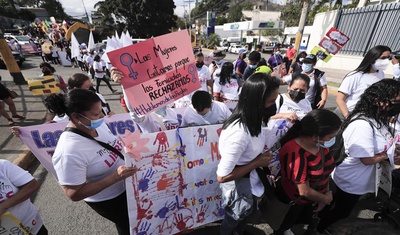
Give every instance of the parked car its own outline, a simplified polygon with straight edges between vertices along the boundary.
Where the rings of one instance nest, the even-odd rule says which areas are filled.
[[[238,54],[239,50],[243,49],[247,49],[243,46],[241,45],[231,45],[230,49],[229,47],[229,52],[232,53]]]
[[[12,51],[12,53],[14,57],[15,60],[19,66],[21,66],[25,60],[25,58],[20,52],[16,51]],[[5,62],[4,62],[2,57],[0,53],[0,68],[6,68]]]
[[[37,54],[39,53],[38,48],[34,41],[28,36],[24,35],[20,35],[4,34],[4,37],[8,43],[9,43],[13,50],[19,50],[24,54]],[[16,42],[18,46],[17,47],[11,42]]]
[[[274,48],[278,46],[279,47],[282,45],[278,42],[270,42],[272,43],[264,44],[263,44],[262,48],[262,52],[265,53],[272,52]]]

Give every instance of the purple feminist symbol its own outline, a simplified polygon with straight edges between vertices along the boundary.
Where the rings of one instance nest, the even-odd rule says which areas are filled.
[[[192,77],[192,82],[195,83],[196,81],[196,77],[195,75],[197,71],[196,72],[196,68],[195,65],[191,64],[190,66],[189,64],[188,71],[190,75],[191,73]]]
[[[128,67],[129,71],[130,72],[129,77],[133,78],[135,80],[137,79],[138,73],[133,70],[131,66],[134,61],[134,59],[131,55],[127,53],[123,53],[120,58],[121,64],[127,67]]]

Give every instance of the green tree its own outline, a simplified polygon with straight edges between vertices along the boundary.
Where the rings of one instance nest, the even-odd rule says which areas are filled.
[[[194,19],[202,18],[206,17],[206,12],[209,11],[213,11],[216,13],[216,17],[220,16],[219,15],[227,12],[229,8],[230,1],[222,0],[203,0],[197,4],[195,8],[191,11],[191,18]]]
[[[243,16],[242,11],[243,10],[251,10],[253,6],[253,4],[249,2],[243,2],[245,3],[237,4],[233,4],[229,9],[228,18],[228,22],[234,22],[241,21]]]
[[[213,48],[219,45],[219,44],[221,40],[219,35],[215,34],[210,34],[206,40],[207,49],[208,48]]]
[[[57,0],[45,0],[41,2],[39,6],[41,8],[45,8],[50,16],[51,16],[55,17],[55,19],[60,20],[62,20],[66,18],[67,16],[67,14],[65,13],[61,3]]]
[[[129,2],[122,0],[104,0],[104,4],[115,17],[121,22],[125,22],[126,28],[133,37],[146,38],[157,36],[168,33],[172,27],[176,27],[176,23],[177,17],[174,13],[175,5],[173,0],[138,0]]]
[[[99,13],[102,15],[100,23],[102,27],[102,29],[99,33],[101,38],[105,39],[108,36],[114,34],[114,30],[116,29],[116,23],[112,14],[110,10],[107,6],[105,2],[106,1],[98,1],[94,6],[95,10],[96,8],[97,13]]]
[[[228,23],[228,19],[224,16],[218,16],[215,21],[215,24],[218,25],[222,25],[226,23]]]

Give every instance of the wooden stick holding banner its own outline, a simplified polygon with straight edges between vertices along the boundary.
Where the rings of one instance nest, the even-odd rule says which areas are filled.
[[[201,87],[194,62],[194,57],[190,42],[190,38],[187,32],[183,30],[181,31],[172,33],[154,38],[149,39],[143,42],[136,44],[107,53],[111,63],[123,73],[124,77],[121,81],[128,98],[133,109],[139,114],[144,114],[152,112],[173,102],[187,95]]]

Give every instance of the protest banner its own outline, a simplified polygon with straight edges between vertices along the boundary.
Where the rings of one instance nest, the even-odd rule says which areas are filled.
[[[311,54],[317,55],[317,59],[318,58],[326,63],[327,62],[331,59],[333,55],[337,54],[340,50],[350,39],[349,37],[337,29],[333,27],[332,27],[321,40],[318,45],[320,46],[316,46],[311,50]]]
[[[194,58],[189,35],[185,30],[176,32],[149,39],[143,42],[109,52],[107,54],[111,63],[121,71],[124,77],[121,81],[130,104],[137,114],[142,115],[156,110],[178,99],[187,95],[201,87],[194,62]]]
[[[126,166],[136,165],[138,169],[134,176],[126,179],[126,187],[131,230],[131,234],[174,234],[222,219],[224,215],[221,193],[216,177],[216,169],[221,157],[218,151],[218,141],[222,128],[222,124],[203,126],[198,126],[147,134],[140,134],[136,124],[130,118],[128,114],[117,114],[105,120],[112,133],[119,137],[124,146]],[[54,151],[58,140],[67,123],[63,122],[26,127],[21,127],[21,138],[42,163],[46,161],[50,164],[43,166],[57,178],[51,163],[51,155]],[[267,135],[266,149],[271,149],[290,126],[290,122],[283,120],[276,120],[261,131],[263,135]],[[273,170],[276,174],[279,168],[279,161],[277,155],[278,147],[274,153]]]
[[[29,78],[27,82],[28,82],[29,89],[32,93],[34,95],[40,95],[56,93],[60,93],[61,91],[59,86],[58,86],[54,75],[50,75],[52,76],[45,76],[41,77]]]
[[[21,223],[21,221],[12,214],[11,213],[7,211],[7,212],[1,215],[0,218],[1,223],[0,226],[0,234],[4,234],[26,235],[24,234],[28,235],[31,234],[26,231]]]

